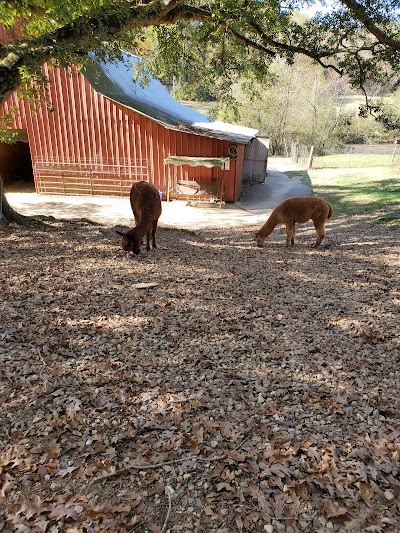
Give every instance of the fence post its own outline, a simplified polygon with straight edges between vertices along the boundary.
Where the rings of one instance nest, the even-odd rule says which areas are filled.
[[[314,145],[312,145],[310,149],[310,153],[309,156],[307,169],[311,169],[312,168],[314,153]]]
[[[291,143],[291,158],[293,162],[297,163],[299,158],[298,153],[298,145],[293,140]]]
[[[287,158],[290,157],[289,149],[287,143],[286,144],[286,140],[285,138],[283,139],[284,145],[286,156]]]
[[[394,149],[392,155],[390,163],[390,165],[392,164],[394,160],[397,147],[398,142],[397,144],[396,140],[397,141],[396,139],[394,146]]]

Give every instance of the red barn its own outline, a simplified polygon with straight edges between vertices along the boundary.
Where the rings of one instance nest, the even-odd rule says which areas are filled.
[[[257,130],[219,122],[214,122],[204,115],[175,101],[159,81],[152,79],[146,88],[134,80],[135,66],[139,59],[125,52],[121,61],[101,61],[93,55],[84,70],[58,68],[53,70],[45,63],[43,71],[50,81],[48,98],[35,109],[26,99],[20,100],[14,92],[0,106],[0,116],[15,106],[20,110],[13,120],[13,128],[19,133],[17,145],[0,144],[0,173],[6,185],[11,180],[31,174],[37,192],[47,194],[95,194],[128,195],[132,182],[143,179],[152,182],[166,197],[170,194],[174,197],[178,182],[197,180],[203,185],[220,180],[223,186],[223,200],[236,201],[240,196],[246,145],[257,143]],[[176,163],[174,156],[180,156],[180,162]],[[265,172],[266,159],[260,172]],[[215,165],[210,163],[210,158],[216,159]]]

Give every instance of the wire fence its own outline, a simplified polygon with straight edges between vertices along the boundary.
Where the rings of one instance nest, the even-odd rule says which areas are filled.
[[[389,166],[400,167],[400,139],[397,139],[395,143],[375,144],[359,144],[345,145],[339,148],[333,148],[325,150],[323,157],[330,156],[334,162],[336,155],[338,160],[340,157],[341,166],[355,167],[360,166]],[[291,158],[293,162],[304,168],[309,169],[315,167],[315,159],[322,156],[315,156],[313,147],[298,144],[292,141],[290,144],[286,144],[286,155]]]

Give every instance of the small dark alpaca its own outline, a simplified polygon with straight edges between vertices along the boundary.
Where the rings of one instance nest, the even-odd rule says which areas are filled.
[[[125,233],[123,233],[117,230],[117,233],[122,236],[121,246],[126,251],[131,251],[137,256],[140,252],[140,247],[143,242],[144,236],[146,236],[147,242],[147,251],[157,248],[155,240],[155,235],[159,218],[162,211],[160,195],[158,190],[151,184],[145,181],[138,181],[132,187],[130,193],[130,201],[135,221],[135,227]]]
[[[331,204],[321,197],[311,197],[300,197],[290,198],[284,201],[275,208],[267,221],[258,232],[254,234],[253,239],[260,247],[262,244],[278,224],[284,224],[286,227],[286,246],[294,245],[295,227],[295,223],[305,223],[310,220],[313,220],[314,226],[317,234],[316,247],[321,243],[325,235],[325,221],[333,216],[333,209]]]

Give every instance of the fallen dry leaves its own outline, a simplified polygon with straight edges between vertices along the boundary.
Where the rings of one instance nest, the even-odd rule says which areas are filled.
[[[0,398],[0,531],[31,532],[208,532],[392,532],[400,530],[400,476],[399,373],[400,335],[399,240],[396,231],[367,218],[337,218],[329,224],[325,246],[313,250],[314,231],[305,225],[300,229],[295,249],[285,250],[283,232],[276,230],[262,250],[250,243],[254,227],[193,232],[158,229],[159,250],[133,258],[121,250],[114,228],[75,222],[53,222],[44,227],[11,228],[1,233]]]

